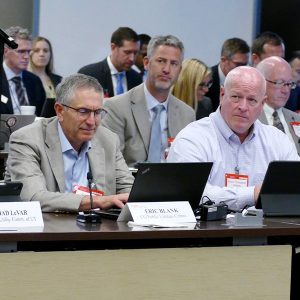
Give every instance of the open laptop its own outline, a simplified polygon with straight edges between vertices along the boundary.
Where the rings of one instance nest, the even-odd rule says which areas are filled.
[[[23,185],[21,182],[17,181],[0,181],[0,202],[16,202],[21,201],[20,195]]]
[[[16,131],[16,130],[21,128],[34,122],[36,116],[34,115],[21,115],[5,114],[1,114],[0,121],[0,149],[4,149],[4,145],[9,141],[9,138],[12,132]]]
[[[274,161],[269,164],[262,186],[256,206],[256,208],[262,208],[265,216],[300,216],[300,161]]]
[[[140,163],[138,169],[132,189],[129,196],[128,202],[149,202],[172,201],[188,201],[194,211],[198,206],[213,164],[212,162],[194,162],[192,163]],[[98,212],[104,217],[114,219],[118,218],[120,211],[119,209],[105,211]]]

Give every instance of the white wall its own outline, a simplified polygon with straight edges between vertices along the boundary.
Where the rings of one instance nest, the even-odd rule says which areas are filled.
[[[53,45],[56,72],[64,76],[77,72],[79,68],[87,64],[99,61],[110,53],[110,41],[111,33],[120,26],[129,26],[138,33],[146,33],[152,36],[162,34],[174,34],[182,40],[186,49],[186,57],[196,57],[211,65],[217,63],[223,41],[228,38],[237,37],[244,39],[250,46],[254,33],[256,0],[153,0],[149,1],[143,0],[40,0],[40,6],[39,35],[49,38]]]

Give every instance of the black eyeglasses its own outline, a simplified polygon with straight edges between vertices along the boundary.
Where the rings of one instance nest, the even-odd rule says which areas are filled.
[[[68,108],[69,108],[77,112],[78,115],[81,119],[85,119],[84,120],[89,118],[91,113],[94,113],[94,118],[97,119],[102,119],[106,114],[107,113],[105,109],[101,108],[99,109],[93,110],[86,108],[74,108],[70,106],[63,104],[61,105]]]
[[[295,89],[297,85],[295,82],[286,82],[282,80],[274,81],[273,81],[266,79],[267,82],[274,84],[276,88],[281,88],[286,86],[290,89]]]
[[[200,88],[205,88],[205,87],[209,89],[212,85],[213,83],[212,79],[211,81],[207,82],[208,83],[204,82],[201,82],[199,85]]]

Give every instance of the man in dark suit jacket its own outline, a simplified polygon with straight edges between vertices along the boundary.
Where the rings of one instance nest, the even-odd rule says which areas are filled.
[[[120,27],[112,34],[111,41],[111,55],[102,61],[100,62],[88,65],[80,69],[78,73],[89,75],[97,79],[102,86],[104,90],[105,97],[111,97],[118,94],[117,91],[117,74],[123,74],[122,85],[123,93],[142,83],[142,78],[140,74],[132,69],[131,68],[135,61],[136,56],[139,50],[139,38],[136,32],[127,27]]]
[[[2,92],[0,104],[0,114],[20,114],[20,104],[16,90],[16,86],[13,80],[14,77],[19,77],[21,81],[21,85],[23,89],[25,100],[24,105],[29,105],[36,106],[36,115],[39,116],[41,112],[45,99],[45,92],[41,80],[34,74],[26,70],[29,62],[29,54],[31,50],[31,38],[27,29],[18,26],[14,27],[10,27],[5,32],[14,39],[18,45],[18,48],[14,50],[8,48],[4,48],[4,58],[2,80]]]
[[[248,63],[250,48],[244,40],[237,38],[232,38],[225,41],[222,46],[220,62],[219,64],[212,67],[212,79],[213,83],[206,95],[208,97],[212,100],[213,108],[214,112],[218,108],[219,104],[220,90],[220,86],[224,84],[225,78],[230,71],[236,67],[241,66],[247,65]]]

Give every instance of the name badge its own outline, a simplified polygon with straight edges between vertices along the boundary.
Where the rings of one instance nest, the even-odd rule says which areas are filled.
[[[300,122],[292,122],[290,123],[293,129],[296,136],[300,138]]]
[[[0,202],[0,231],[42,231],[44,226],[42,214],[40,204],[38,201],[34,201],[30,202]]]
[[[158,222],[161,224],[166,223],[189,223],[191,222],[196,223],[196,219],[191,207],[188,201],[175,201],[173,202],[145,202],[127,203],[121,212],[119,216],[117,221],[132,221],[146,224]]]
[[[75,184],[73,193],[81,195],[88,195],[90,194],[89,189],[88,187],[77,185],[76,186]],[[104,196],[104,192],[100,190],[93,189],[91,190],[92,194],[92,195],[97,196]]]
[[[248,175],[232,174],[226,173],[225,176],[225,186],[228,187],[232,188],[241,187],[247,187],[248,185]]]

